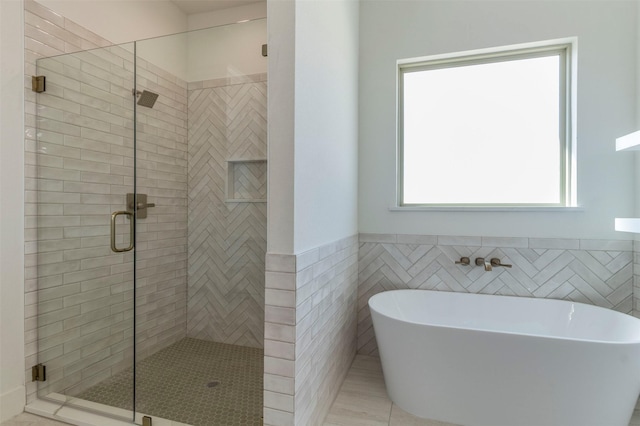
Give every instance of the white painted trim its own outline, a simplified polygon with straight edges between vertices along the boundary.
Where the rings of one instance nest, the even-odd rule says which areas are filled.
[[[25,366],[24,301],[25,297],[24,250],[24,163],[24,89],[24,2],[20,0],[14,1],[0,1],[0,395],[0,422],[23,411],[26,397],[25,384]]]
[[[11,390],[0,395],[0,423],[5,421],[23,412],[26,400],[26,390],[24,386],[19,386]]]
[[[585,212],[585,207],[555,207],[551,206],[529,207],[524,206],[512,207],[505,206],[503,207],[483,207],[479,206],[475,207],[439,206],[408,206],[404,207],[398,206],[390,206],[387,210],[395,212],[427,211],[442,212],[442,211],[449,212],[568,212]]]
[[[543,48],[555,45],[562,45],[569,44],[574,45],[577,41],[577,37],[567,37],[533,42],[491,47],[487,48],[462,51],[451,53],[438,54],[419,57],[400,59],[396,62],[398,66],[419,62],[429,62],[441,60],[450,60],[461,57],[472,56],[492,55],[507,51],[523,50]]]
[[[485,64],[492,64],[497,62],[545,57],[558,55],[560,71],[559,78],[559,112],[558,123],[560,127],[559,149],[560,155],[559,161],[560,165],[559,179],[561,207],[577,207],[576,157],[575,152],[577,148],[575,136],[576,131],[575,112],[577,101],[576,94],[577,36],[560,39],[556,39],[467,51],[442,54],[416,58],[397,59],[396,77],[396,202],[399,207],[403,204],[405,183],[404,178],[405,161],[404,108],[405,75],[408,73],[447,69],[452,67]],[[484,210],[493,206],[481,202],[476,204]],[[424,208],[441,208],[436,204],[430,205],[426,202]],[[488,211],[504,211],[499,206],[499,210],[485,210]]]

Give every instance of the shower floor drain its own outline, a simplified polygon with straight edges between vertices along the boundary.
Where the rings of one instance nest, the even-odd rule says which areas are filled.
[[[264,354],[262,349],[231,345],[190,338],[186,338],[136,363],[136,369],[138,373],[136,397],[146,414],[194,426],[261,426],[260,417],[263,413],[263,376]],[[134,374],[131,367],[113,377],[105,380],[80,394],[84,399],[129,410],[133,409],[131,380]],[[211,388],[209,383],[218,383]]]
[[[221,383],[219,381],[215,380],[210,382],[205,385],[209,388],[212,388],[217,386]]]

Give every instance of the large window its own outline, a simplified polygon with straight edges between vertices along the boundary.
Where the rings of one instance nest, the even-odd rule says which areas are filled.
[[[554,45],[524,49],[506,49],[488,54],[465,55],[399,64],[399,205],[404,206],[570,206],[571,149],[569,104],[571,44]]]

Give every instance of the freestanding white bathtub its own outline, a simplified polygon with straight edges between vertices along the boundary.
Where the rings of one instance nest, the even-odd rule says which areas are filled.
[[[395,404],[416,416],[463,425],[512,426],[522,425],[533,426],[628,426],[640,391],[640,320],[611,310],[567,301],[416,290],[397,290],[377,294],[368,299],[388,394]]]

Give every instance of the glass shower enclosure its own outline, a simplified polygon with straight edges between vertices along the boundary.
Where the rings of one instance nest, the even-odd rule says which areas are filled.
[[[143,416],[158,417],[195,425],[226,424],[259,424],[262,412],[262,356],[264,309],[264,255],[266,248],[266,59],[261,53],[267,31],[264,19],[37,60],[37,74],[45,77],[45,90],[37,95],[37,138],[29,149],[27,210],[35,238],[29,243],[34,269],[29,279],[37,286],[37,336],[38,366],[33,367],[38,397],[140,423]]]

